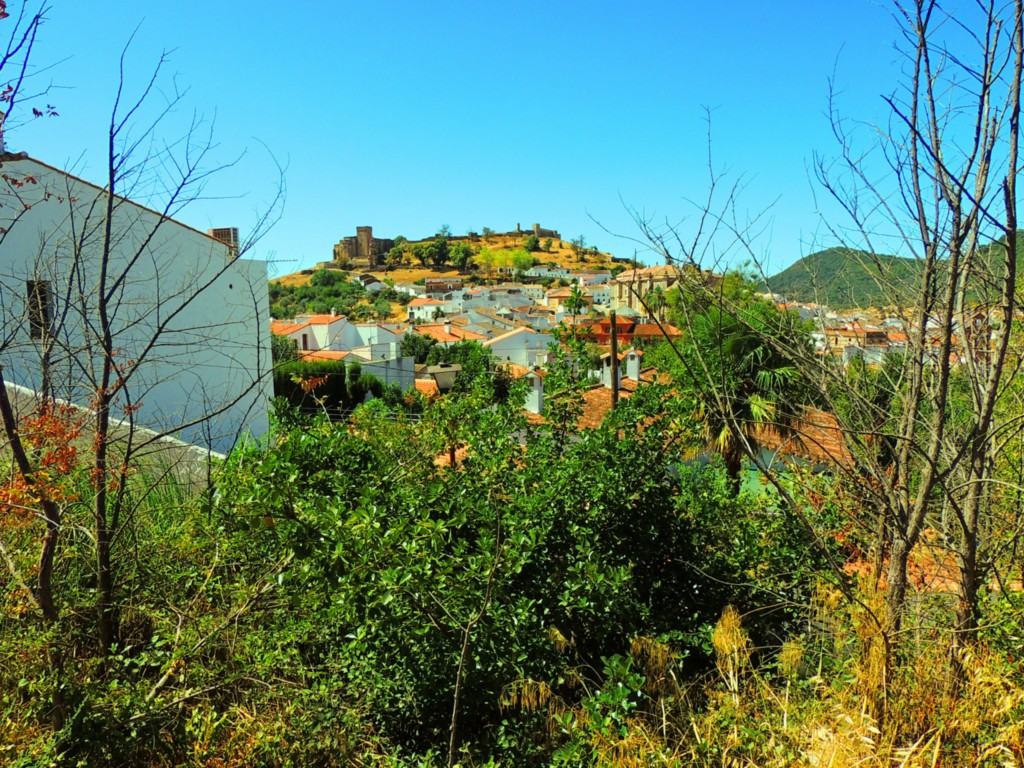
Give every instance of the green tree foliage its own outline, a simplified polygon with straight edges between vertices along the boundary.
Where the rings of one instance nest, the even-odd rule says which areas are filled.
[[[588,305],[586,298],[577,284],[572,289],[569,297],[565,300],[564,305],[565,309],[574,317],[579,314],[585,311]]]
[[[444,231],[431,241],[417,244],[411,246],[411,254],[418,260],[422,266],[432,266],[436,268],[442,267],[451,260],[451,248],[448,236]]]
[[[298,286],[289,286],[273,280],[269,286],[270,313],[272,317],[280,319],[292,318],[299,314],[314,313],[329,313],[333,310],[339,314],[351,315],[357,306],[366,302],[366,292],[360,283],[349,280],[346,274],[338,270],[320,269],[314,272],[307,284]]]
[[[290,338],[274,334],[271,336],[272,350],[272,359],[275,366],[296,360],[298,355],[295,344]]]
[[[415,259],[423,266],[428,266],[431,261],[431,253],[430,244],[418,243],[410,247],[410,252]]]
[[[541,250],[540,240],[537,235],[531,233],[524,241],[523,248],[529,252],[536,252]]]
[[[660,321],[664,321],[664,310],[667,305],[667,301],[664,288],[657,286],[646,293],[643,298],[643,302],[650,316]]]
[[[528,249],[514,249],[508,256],[508,261],[507,265],[515,272],[517,277],[521,277],[521,275],[534,266],[534,259]]]
[[[512,383],[508,374],[497,365],[489,350],[476,341],[461,341],[451,345],[434,345],[430,347],[426,361],[429,365],[448,364],[459,364],[462,368],[456,379],[454,389],[455,393],[467,393],[481,388],[489,394],[489,400],[503,402],[508,399],[512,389]]]
[[[447,232],[443,230],[437,237],[430,246],[429,258],[432,265],[436,267],[441,267],[449,261],[450,257],[450,247]]]
[[[719,296],[727,295],[731,312],[716,303],[705,302],[706,294],[670,291],[665,300],[686,334],[683,341],[662,347],[657,358],[673,373],[684,418],[695,430],[691,438],[695,449],[712,450],[722,456],[735,493],[739,492],[744,459],[757,443],[757,434],[765,428],[788,433],[797,419],[800,407],[812,402],[812,389],[792,356],[802,350],[806,354],[811,347],[806,328],[795,316],[778,310],[774,304],[755,297],[752,284],[741,275],[732,274],[719,287]],[[780,351],[779,341],[784,339],[789,356]]]
[[[389,250],[384,259],[385,267],[385,271],[399,267],[406,261],[409,256],[408,246],[404,242],[400,244],[396,240],[396,244]]]
[[[475,260],[486,273],[489,278],[493,276],[493,272],[498,261],[498,254],[490,248],[484,247],[477,254]]]
[[[337,270],[321,268],[315,271],[309,280],[309,284],[318,288],[329,288],[341,285],[347,283],[348,279],[347,275],[343,272]]]
[[[584,235],[581,235],[571,241],[571,248],[574,254],[577,258],[581,258],[586,253],[586,243]]]
[[[452,265],[461,271],[466,271],[469,267],[474,253],[473,249],[468,243],[460,241],[451,247],[450,252],[450,258]]]
[[[427,363],[428,356],[431,350],[437,343],[434,339],[420,334],[409,331],[402,338],[400,349],[403,356],[408,357],[413,357],[417,365]]]
[[[835,308],[885,307],[895,303],[906,304],[911,298],[909,286],[921,278],[921,264],[914,259],[880,254],[871,254],[850,248],[831,248],[802,258],[778,274],[767,278],[762,288],[785,296],[791,301],[815,302]]]
[[[383,382],[371,375],[362,374],[361,367],[357,362],[347,364],[343,361],[320,361],[310,362],[294,361],[276,367],[274,373],[274,392],[276,397],[283,398],[293,406],[307,410],[311,409],[350,410],[363,402],[368,394],[378,398],[384,394]]]
[[[500,744],[521,760],[546,749],[533,739],[538,725],[530,713],[501,708],[503,698],[520,680],[546,680],[568,704],[579,701],[583,690],[564,681],[580,677],[601,685],[602,659],[626,652],[632,639],[641,633],[662,638],[694,663],[703,656],[701,634],[729,599],[751,610],[766,600],[755,590],[735,591],[740,572],[768,555],[780,571],[809,565],[781,510],[772,507],[773,533],[755,526],[754,508],[726,494],[723,476],[714,468],[674,471],[664,448],[668,420],[655,420],[640,432],[634,426],[657,411],[658,396],[624,407],[614,423],[565,443],[539,433],[524,447],[516,436],[525,428],[516,408],[489,408],[476,390],[446,403],[445,412],[419,429],[381,420],[378,414],[357,418],[347,431],[314,426],[280,436],[275,447],[253,447],[230,460],[220,484],[216,515],[231,536],[248,536],[248,560],[293,554],[299,564],[284,580],[284,595],[295,594],[301,606],[317,605],[318,622],[308,625],[303,654],[317,659],[316,680],[345,680],[338,696],[322,700],[325,716],[340,718],[338,711],[356,701],[379,737],[419,754],[429,748],[446,752],[457,695],[456,744],[479,754]],[[456,466],[434,462],[455,439],[468,456]],[[779,614],[761,621],[759,632],[781,627]],[[773,585],[780,592],[791,588],[788,580]]]

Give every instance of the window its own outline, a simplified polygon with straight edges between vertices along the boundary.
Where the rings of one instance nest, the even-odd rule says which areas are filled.
[[[27,297],[27,306],[30,335],[32,339],[42,339],[51,332],[51,287],[49,281],[26,281]]]

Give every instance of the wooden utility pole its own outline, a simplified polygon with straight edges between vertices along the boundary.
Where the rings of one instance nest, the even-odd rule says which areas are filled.
[[[609,316],[611,321],[611,406],[613,409],[617,406],[619,395],[619,369],[617,328],[616,315],[615,311],[611,311]]]

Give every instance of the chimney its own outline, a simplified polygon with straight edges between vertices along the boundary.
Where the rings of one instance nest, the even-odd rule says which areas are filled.
[[[613,362],[613,355],[610,354],[602,356],[601,379],[602,385],[614,392],[616,388],[612,386],[613,377],[616,372]]]
[[[543,378],[535,372],[531,377],[531,387],[527,394],[526,400],[524,404],[525,409],[530,412],[541,415],[543,411],[544,393]]]
[[[225,227],[221,228],[213,228],[208,230],[207,234],[227,245],[229,249],[229,257],[233,259],[238,257],[239,253],[239,231],[237,227]]]
[[[640,354],[634,347],[627,352],[625,359],[625,365],[626,377],[638,381],[640,380]]]

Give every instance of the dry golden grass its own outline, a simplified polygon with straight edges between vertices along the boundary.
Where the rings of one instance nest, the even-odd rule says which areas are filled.
[[[843,600],[833,587],[820,587],[810,610],[809,635],[787,641],[767,668],[754,668],[750,641],[738,611],[727,607],[713,633],[718,675],[706,682],[699,708],[692,708],[689,692],[663,683],[674,679],[679,660],[668,646],[650,637],[636,637],[629,648],[637,669],[645,674],[645,700],[620,728],[592,721],[594,709],[583,703],[569,707],[542,682],[524,679],[504,691],[503,706],[548,714],[551,739],[583,738],[593,765],[623,767],[673,764],[701,768],[901,768],[1024,767],[1024,685],[1019,668],[1003,656],[977,644],[952,659],[950,638],[908,617],[897,663],[885,663],[881,633],[874,617],[885,607],[885,594],[860,584],[855,605]]]

